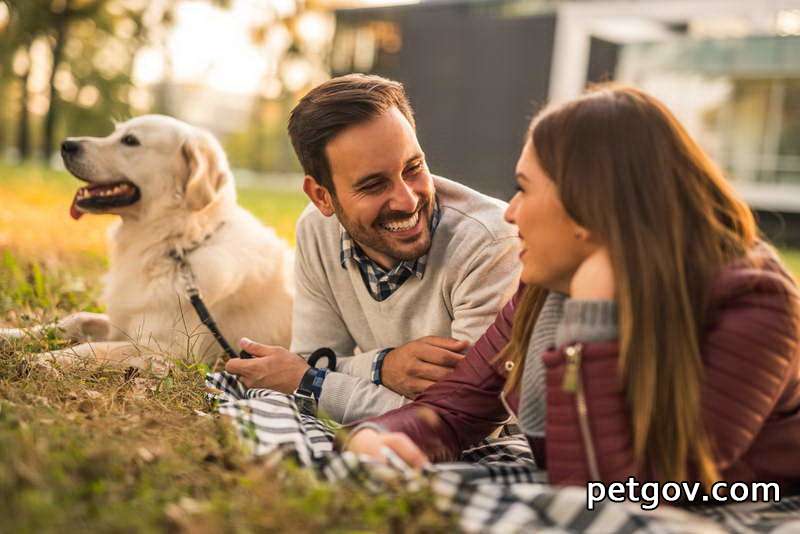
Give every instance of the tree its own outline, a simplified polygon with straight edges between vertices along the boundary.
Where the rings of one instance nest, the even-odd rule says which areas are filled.
[[[47,159],[53,152],[60,131],[96,131],[111,118],[125,117],[131,113],[129,94],[133,86],[131,75],[135,54],[147,42],[149,30],[169,24],[176,0],[161,2],[133,2],[126,0],[1,0],[9,12],[8,23],[0,40],[0,87],[11,82],[19,88],[19,104],[17,114],[17,147],[22,159],[30,156],[30,125],[31,119],[28,80],[33,68],[40,68],[47,59],[30,53],[34,43],[42,41],[48,43],[50,68],[45,90],[37,98],[45,103],[41,142],[37,144]],[[15,56],[27,58],[27,64],[19,59],[17,72],[12,68]],[[215,0],[224,5],[228,0]]]

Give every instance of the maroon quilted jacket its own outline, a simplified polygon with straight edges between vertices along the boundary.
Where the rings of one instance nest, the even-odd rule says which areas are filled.
[[[702,339],[702,356],[705,369],[702,393],[703,419],[716,452],[716,461],[723,478],[728,481],[773,481],[790,484],[800,481],[800,301],[794,281],[773,258],[760,268],[731,266],[721,272],[713,287],[708,325]],[[631,424],[618,372],[617,342],[583,343],[579,370],[581,391],[564,391],[565,354],[572,345],[550,350],[543,355],[546,370],[547,406],[546,439],[530,442],[538,463],[546,466],[551,484],[582,485],[591,480],[616,481],[632,476],[649,478],[637,470],[633,456]],[[456,460],[459,452],[486,437],[510,415],[499,397],[507,376],[506,363],[495,357],[508,341],[515,308],[520,296],[519,290],[448,378],[428,388],[415,402],[371,420],[389,430],[406,433],[434,461]],[[520,397],[516,392],[505,399],[509,409],[516,413]],[[588,412],[581,418],[577,407],[582,400]]]

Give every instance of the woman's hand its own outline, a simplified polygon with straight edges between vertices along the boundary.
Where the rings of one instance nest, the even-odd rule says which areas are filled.
[[[601,245],[583,261],[574,274],[570,283],[570,298],[580,300],[614,300],[616,293],[615,279],[611,262],[607,249]]]
[[[382,433],[370,428],[363,428],[352,435],[347,445],[346,449],[356,454],[368,456],[384,465],[389,463],[388,455],[394,454],[413,468],[422,468],[430,463],[427,457],[408,436],[402,433]]]

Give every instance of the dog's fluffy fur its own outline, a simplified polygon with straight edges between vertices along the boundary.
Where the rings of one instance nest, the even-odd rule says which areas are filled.
[[[233,177],[221,146],[209,133],[168,117],[149,115],[122,122],[108,138],[69,138],[61,151],[68,171],[89,185],[77,194],[71,211],[75,219],[84,213],[113,213],[121,216],[109,231],[110,259],[102,296],[108,315],[78,313],[60,323],[70,337],[89,342],[46,356],[61,362],[79,357],[138,366],[149,362],[191,357],[211,362],[223,352],[190,305],[178,265],[169,252],[184,250],[202,297],[226,339],[236,348],[243,335],[267,344],[288,346],[291,333],[291,309],[293,298],[292,253],[287,244],[237,204]],[[98,191],[111,191],[109,184],[124,184],[122,198],[104,197]]]

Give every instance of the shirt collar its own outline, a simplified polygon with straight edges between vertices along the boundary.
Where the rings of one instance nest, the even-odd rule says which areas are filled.
[[[387,271],[381,267],[367,256],[360,247],[351,237],[344,227],[340,225],[341,232],[340,247],[340,261],[342,268],[347,268],[347,262],[353,260],[360,266],[364,266],[368,265],[378,273],[391,275],[399,272],[404,269],[409,271],[420,279],[423,278],[427,262],[427,253],[424,255],[414,260],[403,260],[396,265],[393,269]],[[441,211],[436,198],[433,211],[429,225],[431,237],[431,241],[441,218]]]

